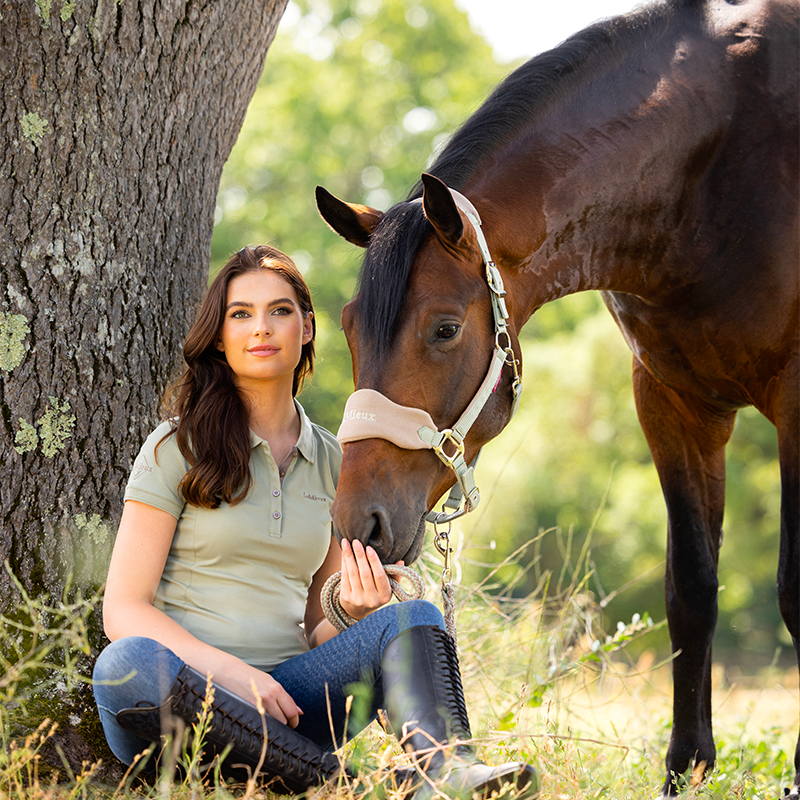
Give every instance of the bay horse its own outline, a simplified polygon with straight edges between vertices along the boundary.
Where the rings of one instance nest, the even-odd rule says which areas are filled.
[[[426,516],[453,483],[458,461],[466,509],[478,500],[462,468],[509,423],[519,378],[519,330],[541,305],[574,292],[599,290],[633,354],[633,382],[637,411],[656,466],[667,506],[666,607],[673,653],[673,718],[662,797],[677,794],[677,778],[690,767],[708,770],[716,763],[711,716],[711,649],[717,614],[717,565],[722,536],[726,447],[738,409],[752,404],[777,428],[782,489],[780,552],[777,585],[780,610],[800,656],[800,443],[798,165],[798,0],[666,0],[593,25],[513,71],[454,135],[409,196],[386,212],[342,201],[318,186],[316,204],[329,227],[366,251],[355,296],[341,314],[352,358],[357,402],[346,412],[343,467],[332,512],[336,535],[372,544],[386,563],[416,560],[423,542]],[[787,794],[800,797],[800,776]],[[800,773],[800,740],[794,766]]]

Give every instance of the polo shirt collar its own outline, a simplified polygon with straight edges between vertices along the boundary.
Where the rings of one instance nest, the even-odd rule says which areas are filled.
[[[312,423],[298,401],[294,398],[294,403],[299,415],[301,424],[301,431],[296,445],[299,452],[311,463],[315,462],[317,454],[317,442],[314,436]],[[251,449],[266,442],[250,428],[250,441]]]

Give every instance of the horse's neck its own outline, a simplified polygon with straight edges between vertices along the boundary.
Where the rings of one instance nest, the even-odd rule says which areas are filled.
[[[516,293],[524,320],[543,303],[574,292],[602,289],[640,295],[649,302],[659,303],[695,279],[691,267],[670,256],[670,251],[692,234],[691,182],[701,175],[720,141],[727,111],[726,98],[713,84],[721,78],[711,70],[689,89],[667,69],[663,75],[629,87],[607,109],[598,101],[587,112],[584,96],[559,110],[524,142],[506,151],[506,163],[495,161],[494,174],[477,180],[476,195],[499,198],[494,211],[485,212],[487,234],[499,229],[494,257],[508,268],[510,288]]]

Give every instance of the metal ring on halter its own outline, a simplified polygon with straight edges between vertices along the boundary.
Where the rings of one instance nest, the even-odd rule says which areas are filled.
[[[512,343],[511,339],[510,334],[507,328],[499,329],[495,334],[495,344],[497,349],[502,350],[506,352],[511,349],[513,353]],[[506,345],[504,347],[500,342],[500,336],[505,336],[507,341]]]
[[[513,349],[512,343],[509,331],[506,328],[496,331],[495,338],[495,345],[498,350],[502,350],[505,354],[505,364],[509,366],[513,367],[514,373],[515,381],[519,382],[519,362]],[[500,343],[500,337],[504,335],[507,341],[506,347]]]
[[[449,546],[449,535],[452,529],[452,524],[448,521],[448,526],[447,531],[441,533],[438,529],[438,525],[435,521],[433,524],[434,528],[434,545],[440,554],[446,559],[448,559],[448,553],[452,550]],[[447,546],[443,546],[440,542],[441,539],[447,542]]]
[[[460,456],[463,458],[465,451],[465,446],[463,441],[454,433],[451,428],[440,431],[442,438],[438,445],[434,444],[432,447],[438,457],[443,461],[445,465],[452,469],[456,459]],[[455,447],[455,451],[452,455],[448,455],[444,450],[445,443],[450,443]]]
[[[425,516],[425,520],[435,526],[439,524],[450,523],[454,520],[466,515],[472,508],[468,508],[466,498],[462,498],[460,506],[452,512],[448,512],[444,510],[438,512],[432,511]]]

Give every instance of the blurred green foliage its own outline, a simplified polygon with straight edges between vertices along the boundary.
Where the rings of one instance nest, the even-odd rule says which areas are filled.
[[[463,522],[466,555],[475,547],[474,561],[500,561],[542,530],[557,528],[532,546],[520,564],[538,556],[539,560],[517,584],[519,595],[533,589],[544,570],[570,569],[587,542],[594,574],[589,586],[611,623],[630,620],[634,613],[648,613],[656,620],[664,617],[663,580],[666,534],[666,512],[656,472],[636,416],[630,379],[631,355],[598,294],[589,293],[565,298],[542,308],[526,327],[523,348],[525,389],[520,411],[506,430],[486,447],[476,472],[486,506],[479,506],[476,519]],[[780,646],[783,664],[791,664],[795,654],[779,613],[775,591],[779,533],[780,485],[775,427],[751,408],[740,412],[728,452],[727,498],[720,566],[719,618],[715,643],[717,657],[749,669],[768,665]],[[640,645],[668,649],[668,634],[664,629]],[[502,576],[506,583],[518,582],[510,567]],[[490,557],[480,550],[494,542]]]
[[[495,63],[489,46],[470,29],[465,15],[448,0],[305,0],[290,4],[266,63],[266,68],[221,182],[212,250],[212,272],[244,243],[268,241],[291,254],[304,272],[314,292],[319,332],[317,373],[301,399],[313,418],[335,431],[352,384],[349,357],[339,325],[340,310],[353,294],[361,253],[328,230],[315,211],[314,186],[320,184],[344,199],[385,209],[404,197],[449,134],[475,109],[509,68]],[[504,566],[495,578],[521,595],[530,591],[547,571],[568,572],[583,550],[594,568],[589,587],[611,625],[640,613],[662,620],[666,515],[657,477],[635,413],[630,380],[630,354],[597,294],[566,297],[539,310],[523,333],[525,391],[520,411],[508,430],[486,448],[477,472],[483,495],[481,507],[456,527],[462,537],[461,578],[466,585],[483,579],[489,569],[544,530],[556,528],[532,545],[518,567]],[[729,452],[728,500],[721,563],[717,655],[750,667],[769,663],[779,646],[788,662],[792,648],[777,609],[774,578],[777,566],[780,492],[775,428],[753,411],[741,413]],[[669,649],[663,628],[640,645]]]

